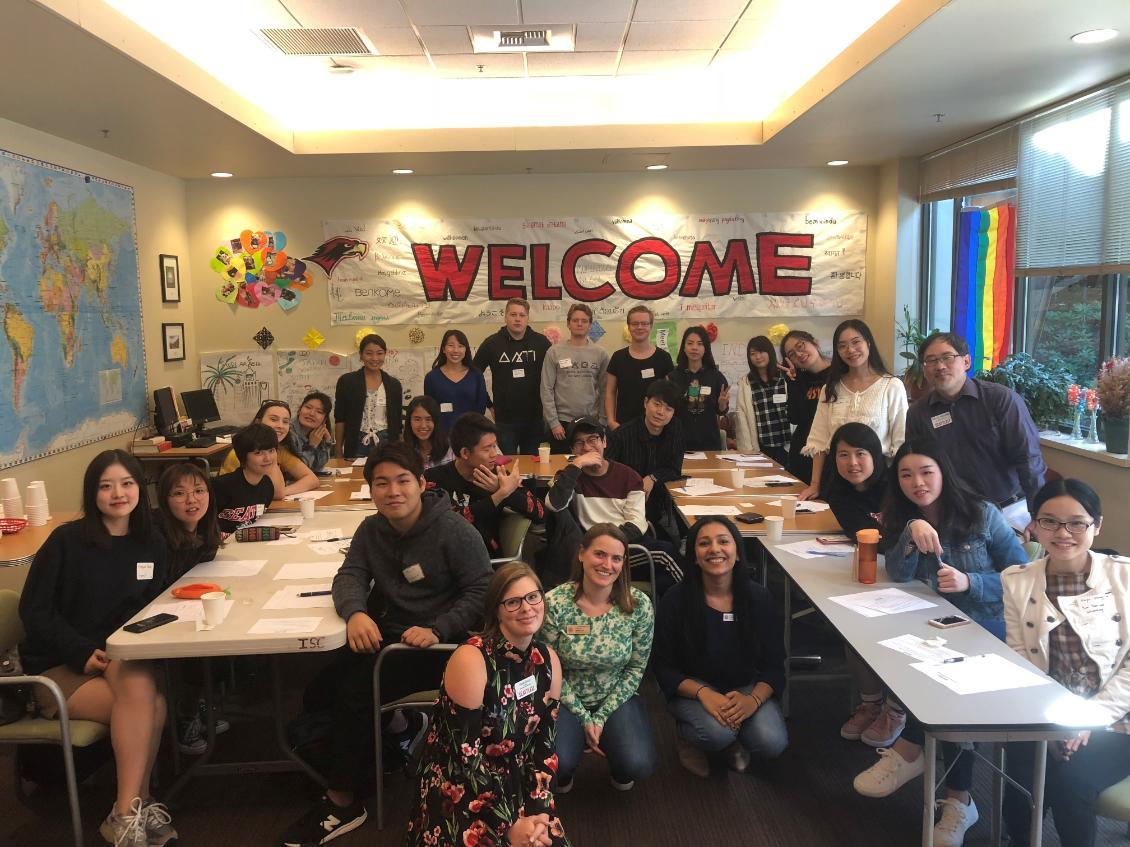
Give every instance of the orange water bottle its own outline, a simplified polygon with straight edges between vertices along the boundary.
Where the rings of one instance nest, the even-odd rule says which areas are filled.
[[[880,539],[880,532],[876,529],[863,529],[856,532],[858,563],[858,582],[866,584],[872,584],[876,581],[878,544]]]

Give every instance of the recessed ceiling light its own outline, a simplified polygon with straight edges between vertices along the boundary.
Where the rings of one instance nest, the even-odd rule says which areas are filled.
[[[414,173],[414,169],[401,168],[396,169],[392,169],[392,173],[396,175],[409,175]]]
[[[849,164],[848,160],[832,160],[827,162],[827,165],[835,167],[844,166]]]
[[[664,170],[668,168],[668,164],[653,164],[646,166],[647,170],[655,171]]]
[[[210,175],[215,178],[229,178],[233,177],[233,173],[227,172],[218,171],[216,172],[212,172]]]
[[[1080,44],[1092,44],[1101,43],[1115,38],[1119,33],[1117,29],[1104,28],[1099,29],[1084,31],[1071,36],[1071,41]]]

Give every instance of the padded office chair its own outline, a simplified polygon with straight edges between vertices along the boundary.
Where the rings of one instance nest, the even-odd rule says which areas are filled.
[[[1119,782],[1100,793],[1097,799],[1095,809],[1097,814],[1106,818],[1123,822],[1127,822],[1127,837],[1130,838],[1130,777]]]
[[[46,677],[37,675],[23,675],[10,677],[0,677],[0,685],[30,685],[36,682],[48,688],[59,707],[58,719],[25,717],[0,727],[0,744],[17,744],[15,760],[15,782],[17,795],[25,801],[20,775],[19,745],[32,744],[54,744],[62,746],[74,843],[76,847],[83,846],[82,824],[72,747],[89,747],[109,735],[109,727],[96,721],[70,720],[61,690],[55,682]],[[20,643],[25,636],[18,613],[19,596],[15,591],[4,589],[0,591],[0,653],[5,653]]]
[[[492,566],[496,568],[509,562],[521,559],[526,536],[532,524],[532,520],[528,517],[511,512],[507,512],[501,520],[499,534],[501,556],[491,559]]]
[[[381,672],[386,659],[391,654],[396,654],[421,649],[401,644],[391,644],[381,648],[374,666],[373,685],[375,719],[376,813],[377,829],[383,829],[384,823],[383,794],[384,784],[382,737],[382,715],[400,708],[421,709],[431,709],[438,696],[438,689],[442,679],[436,679],[436,687],[414,692],[408,695],[386,703],[381,700]],[[423,649],[431,651],[452,653],[460,645],[440,643]]]

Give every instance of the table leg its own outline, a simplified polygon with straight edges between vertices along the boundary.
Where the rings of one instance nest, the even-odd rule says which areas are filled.
[[[1002,742],[994,742],[993,747],[994,764],[997,770],[992,774],[992,801],[991,834],[990,844],[994,847],[1000,847],[1002,831],[1002,802],[1004,785],[1005,747]]]
[[[784,576],[784,638],[785,660],[784,666],[785,678],[784,691],[781,700],[782,713],[785,718],[789,718],[791,699],[791,679],[792,675],[791,664],[793,619],[791,605],[791,581],[786,572]]]
[[[165,659],[163,663],[167,709],[166,721],[172,759],[173,774],[179,774],[181,769],[176,709],[178,697],[171,668],[171,660]]]
[[[933,847],[934,804],[936,769],[936,738],[928,731],[925,735],[924,745],[920,755],[924,756],[923,793],[922,842],[923,847]]]
[[[1041,847],[1044,812],[1044,802],[1047,748],[1047,740],[1040,740],[1035,743],[1035,748],[1031,797],[1032,806],[1029,843],[1030,847]]]

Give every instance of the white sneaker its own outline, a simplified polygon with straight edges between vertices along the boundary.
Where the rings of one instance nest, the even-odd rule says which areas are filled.
[[[113,808],[108,816],[100,826],[100,832],[106,842],[114,847],[147,847],[148,843],[145,825],[148,815],[140,798],[134,798],[127,814],[119,816]]]
[[[877,798],[887,797],[903,785],[924,772],[924,755],[920,754],[914,761],[908,762],[893,749],[885,748],[877,750],[880,758],[878,762],[855,777],[853,784],[856,791],[863,796]]]
[[[942,809],[941,816],[934,828],[934,844],[938,847],[961,847],[966,831],[979,820],[979,814],[972,797],[968,805],[964,804],[959,799],[949,798],[936,801],[936,806]]]

